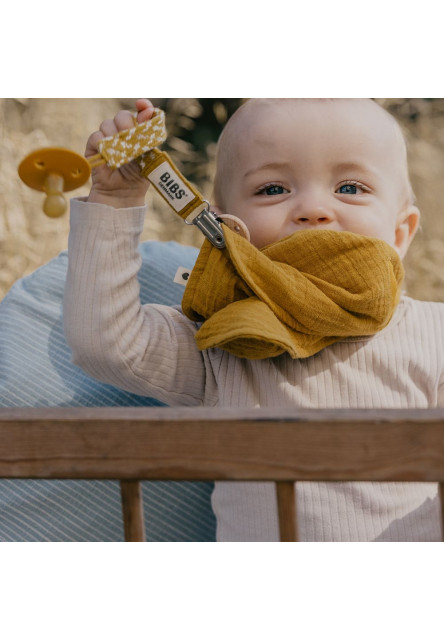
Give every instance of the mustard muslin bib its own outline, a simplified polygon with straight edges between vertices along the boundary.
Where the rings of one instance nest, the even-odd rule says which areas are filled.
[[[320,230],[299,231],[260,250],[224,225],[226,248],[220,251],[205,240],[186,287],[182,305],[185,315],[195,321],[205,320],[195,336],[199,349],[218,347],[240,357],[254,359],[274,357],[286,352],[293,358],[305,358],[342,339],[354,336],[370,336],[384,328],[389,322],[399,301],[404,272],[399,255],[384,241],[347,232]]]

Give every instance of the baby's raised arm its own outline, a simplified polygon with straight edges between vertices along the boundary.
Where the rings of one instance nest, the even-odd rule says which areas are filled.
[[[138,277],[141,261],[138,248],[146,210],[144,199],[149,182],[141,176],[138,165],[134,161],[117,169],[101,166],[93,170],[92,186],[88,199],[72,199],[71,204],[70,232],[68,250],[69,260],[64,299],[64,325],[66,339],[72,350],[73,362],[94,378],[137,394],[154,397],[167,404],[185,405],[214,404],[217,400],[217,389],[207,353],[198,350],[194,337],[198,327],[184,316],[179,308],[151,304],[141,305]],[[102,139],[134,126],[134,119],[129,111],[121,111],[112,119],[102,122],[100,129],[89,137],[86,149],[86,156],[96,155],[98,145]],[[153,116],[153,106],[147,99],[136,102],[138,123],[148,120]]]
[[[87,201],[107,205],[117,208],[124,208],[144,205],[145,197],[149,183],[140,173],[138,164],[134,161],[117,169],[112,169],[105,164],[92,170],[92,187]],[[97,154],[99,144],[103,138],[115,135],[121,131],[132,128],[135,123],[133,113],[122,109],[113,119],[107,119],[102,122],[98,131],[94,132],[88,139],[85,152],[87,158]],[[149,99],[138,99],[136,103],[137,114],[136,119],[138,125],[152,118],[155,109]]]

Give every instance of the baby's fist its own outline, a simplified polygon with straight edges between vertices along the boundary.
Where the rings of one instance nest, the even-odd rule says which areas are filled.
[[[142,176],[136,162],[133,161],[117,169],[112,169],[104,164],[92,170],[92,187],[88,198],[88,202],[93,202],[110,205],[116,208],[123,208],[144,205],[146,192],[149,185],[148,181]],[[94,132],[88,139],[85,154],[86,158],[98,154],[98,147],[103,138],[113,136],[124,130],[134,127],[134,117],[132,113],[126,110],[122,110],[112,119],[107,119],[102,122],[98,131]],[[148,121],[152,118],[154,111],[152,103],[147,99],[138,99],[135,104],[137,111],[136,120],[138,124]]]

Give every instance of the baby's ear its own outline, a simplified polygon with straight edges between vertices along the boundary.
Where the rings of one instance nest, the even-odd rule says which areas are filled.
[[[395,234],[395,247],[401,259],[404,258],[418,228],[420,217],[420,211],[416,206],[411,205],[399,216]]]

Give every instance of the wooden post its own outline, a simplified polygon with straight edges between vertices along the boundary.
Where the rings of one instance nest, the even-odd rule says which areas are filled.
[[[442,541],[444,541],[444,483],[440,481],[439,486],[439,490],[438,495],[440,502],[441,526],[442,530]]]
[[[295,484],[291,481],[278,481],[276,484],[276,488],[278,507],[279,520],[280,538],[280,542],[298,542],[296,509],[296,501]]]
[[[125,540],[127,542],[146,542],[144,520],[142,490],[140,481],[134,480],[122,480],[120,483],[123,517]]]

